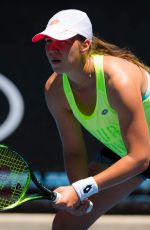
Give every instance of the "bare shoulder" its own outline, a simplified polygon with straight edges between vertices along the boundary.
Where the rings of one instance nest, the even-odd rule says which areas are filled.
[[[104,69],[107,92],[110,104],[113,106],[111,107],[117,108],[119,103],[120,105],[122,100],[123,103],[129,103],[129,101],[137,101],[138,97],[139,99],[141,98],[142,78],[142,70],[136,65],[124,59],[116,57],[109,56],[105,56],[104,59]]]
[[[63,87],[62,75],[58,75],[57,73],[53,73],[48,79],[45,84],[45,96],[48,108],[49,108],[51,112],[52,112],[63,109],[68,109],[69,111],[69,107],[67,102],[66,99],[64,92]]]
[[[138,85],[139,84],[141,84],[142,76],[142,70],[136,65],[129,61],[122,58],[110,56],[105,56],[104,59],[104,72],[106,76],[106,80],[109,84],[111,82],[121,84],[125,84],[131,81]]]
[[[142,83],[143,71],[141,68],[129,61],[122,58],[110,56],[105,56],[104,59],[104,70],[106,82],[109,87],[123,87],[128,85],[129,88],[130,86],[130,85],[134,84],[134,86],[141,88]]]
[[[56,89],[55,91],[56,88],[61,86],[61,79],[60,81],[61,76],[54,72],[50,77],[49,75],[49,78],[47,80],[45,84],[45,93],[50,95],[51,96],[55,93]]]

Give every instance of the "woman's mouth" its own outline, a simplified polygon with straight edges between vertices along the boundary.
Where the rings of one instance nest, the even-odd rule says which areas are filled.
[[[59,59],[52,59],[51,62],[53,64],[58,64],[62,61]]]

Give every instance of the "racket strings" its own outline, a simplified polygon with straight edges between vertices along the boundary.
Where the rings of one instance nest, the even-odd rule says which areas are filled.
[[[22,194],[26,185],[27,179],[28,181],[29,171],[28,166],[20,156],[14,152],[10,151],[6,148],[1,148],[0,151],[0,209],[4,209],[4,207],[7,207],[19,200],[18,199]]]

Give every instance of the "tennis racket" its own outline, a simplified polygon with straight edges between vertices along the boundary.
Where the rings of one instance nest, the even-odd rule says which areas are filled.
[[[26,162],[22,156],[15,151],[6,146],[2,145],[0,145],[0,211],[8,210],[20,205],[25,202],[33,200],[42,199],[46,199],[52,201],[50,202],[55,202],[62,197],[60,193],[53,192],[40,183],[40,181],[36,178],[27,162]],[[39,191],[39,193],[37,194],[33,194],[27,195],[27,192],[31,181],[35,184]],[[88,207],[87,213],[91,211],[93,206],[92,202],[89,203],[89,209]]]
[[[31,200],[40,199],[47,199],[53,202],[56,202],[61,196],[61,194],[51,191],[40,183],[34,175],[31,169],[25,160],[19,154],[8,147],[3,145],[0,145],[0,209],[1,211],[14,208],[15,207],[23,203]],[[39,190],[40,192],[39,194],[35,194],[30,196],[26,196],[27,191],[31,181],[32,180],[33,182]]]

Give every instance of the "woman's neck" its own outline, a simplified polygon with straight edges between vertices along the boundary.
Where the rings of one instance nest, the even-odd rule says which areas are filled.
[[[90,84],[91,84],[93,77],[95,77],[95,71],[94,66],[93,59],[90,57],[83,66],[77,66],[79,67],[74,69],[74,70],[67,73],[66,73],[71,83],[71,85],[78,89],[81,88],[81,89],[86,87]]]

